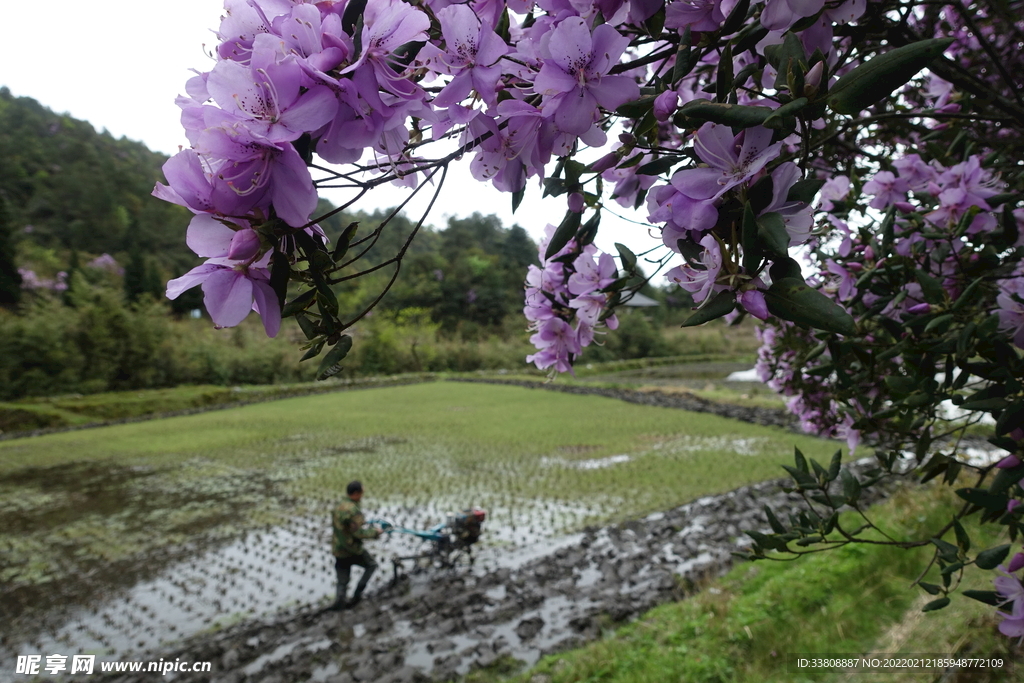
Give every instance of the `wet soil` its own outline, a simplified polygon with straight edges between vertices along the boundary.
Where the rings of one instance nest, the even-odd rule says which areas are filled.
[[[769,505],[778,516],[797,512],[804,505],[798,495],[782,491],[782,480],[744,487],[722,495],[706,497],[683,506],[618,525],[595,528],[544,545],[528,557],[505,557],[497,570],[471,567],[399,575],[395,582],[369,594],[360,605],[346,612],[323,612],[324,603],[304,606],[286,615],[239,624],[211,635],[193,637],[161,655],[165,660],[212,661],[212,673],[179,675],[174,680],[236,683],[302,681],[345,683],[356,681],[450,681],[481,667],[520,667],[534,664],[542,655],[576,647],[599,637],[603,630],[630,619],[659,604],[682,598],[706,577],[722,573],[732,564],[732,552],[750,543],[740,529],[768,529],[762,506]],[[125,682],[151,680],[152,673],[112,679]],[[900,484],[896,481],[874,494],[880,499]],[[851,467],[863,469],[872,465],[864,461]]]

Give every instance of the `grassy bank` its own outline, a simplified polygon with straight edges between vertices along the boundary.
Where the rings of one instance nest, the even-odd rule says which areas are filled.
[[[933,597],[909,586],[927,564],[931,552],[927,547],[906,551],[881,546],[855,545],[789,562],[742,563],[721,579],[708,583],[702,591],[680,602],[655,608],[637,621],[584,648],[546,658],[530,672],[508,679],[479,672],[470,679],[477,682],[500,680],[522,683],[637,683],[655,681],[683,681],[693,683],[895,682],[939,680],[937,672],[870,673],[802,672],[794,668],[795,653],[834,657],[852,653],[932,653],[937,656],[1001,656],[1008,660],[1023,656],[1013,641],[998,634],[994,609],[960,595],[944,610],[922,614],[921,607]],[[871,511],[880,528],[899,537],[916,538],[945,521],[957,503],[948,488],[936,486],[905,491]],[[1018,681],[1022,663],[1015,671],[964,672],[942,681],[975,682]],[[976,571],[960,587],[992,590],[990,572]],[[976,540],[991,545],[998,543],[990,525]],[[935,568],[926,580],[941,583]]]

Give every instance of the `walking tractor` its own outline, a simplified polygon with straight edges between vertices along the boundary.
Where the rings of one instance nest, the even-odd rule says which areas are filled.
[[[449,570],[466,558],[471,566],[473,562],[472,547],[479,539],[482,531],[482,526],[487,514],[485,510],[473,507],[449,516],[447,520],[426,530],[420,530],[398,527],[384,520],[376,519],[369,522],[380,524],[382,530],[388,533],[396,532],[411,535],[421,539],[428,544],[424,551],[418,554],[393,558],[394,581],[397,579],[404,562],[409,561],[414,567],[431,566]]]

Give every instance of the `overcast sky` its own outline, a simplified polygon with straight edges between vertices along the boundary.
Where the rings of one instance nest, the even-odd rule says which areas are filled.
[[[1,30],[3,58],[0,62],[0,85],[7,85],[15,96],[29,96],[55,111],[91,122],[98,129],[145,143],[151,149],[173,155],[186,142],[179,120],[179,110],[173,102],[193,70],[208,71],[213,63],[205,53],[217,44],[212,29],[218,25],[222,10],[222,0],[178,0],[167,5],[136,0],[107,0],[99,4],[68,0],[50,0],[45,4],[7,3]],[[478,183],[465,171],[468,158],[446,184],[428,224],[443,226],[448,215],[465,216],[475,212],[498,215],[506,226],[519,222],[537,240],[548,222],[558,223],[565,211],[564,198],[541,200],[537,184],[530,183],[524,202],[513,216],[510,196],[496,191],[488,184]],[[638,252],[656,245],[646,228],[605,214],[597,246],[614,253],[613,242],[623,242]],[[370,210],[392,206],[400,202],[406,191],[387,188],[355,207]],[[645,211],[629,216],[642,222]]]

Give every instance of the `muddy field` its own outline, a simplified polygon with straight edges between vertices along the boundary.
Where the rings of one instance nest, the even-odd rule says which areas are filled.
[[[768,529],[762,508],[767,503],[779,515],[797,512],[803,504],[798,495],[783,493],[780,480],[743,488],[619,525],[597,528],[541,544],[531,555],[495,553],[488,558],[490,566],[402,574],[397,582],[383,586],[353,610],[339,613],[321,612],[322,604],[308,605],[277,618],[239,624],[213,636],[194,638],[161,655],[166,660],[212,661],[213,673],[180,677],[176,680],[280,683],[305,680],[330,683],[357,681],[450,681],[481,667],[513,670],[533,664],[544,654],[567,649],[599,637],[603,630],[634,617],[659,604],[684,597],[702,578],[723,572],[731,564],[732,552],[748,544],[740,529]],[[118,677],[119,681],[145,681],[146,675]]]
[[[505,671],[534,663],[543,654],[575,646],[660,603],[682,597],[699,577],[723,570],[745,538],[740,530],[762,528],[765,502],[782,515],[797,503],[774,483],[758,484],[715,496],[685,495],[686,485],[714,486],[739,468],[750,482],[761,470],[774,473],[798,436],[749,426],[791,424],[781,410],[727,406],[684,395],[554,385],[562,392],[582,394],[588,408],[629,403],[677,409],[673,414],[710,413],[699,426],[655,436],[646,426],[630,447],[579,443],[560,426],[540,454],[516,454],[511,436],[488,435],[503,448],[489,455],[473,442],[441,446],[400,436],[337,437],[275,424],[267,427],[272,440],[222,455],[91,461],[19,469],[0,477],[0,538],[6,557],[0,559],[0,583],[5,621],[0,641],[0,681],[7,680],[18,654],[97,654],[99,660],[184,660],[213,662],[213,673],[195,680],[255,681],[448,680],[482,667]],[[326,513],[346,478],[335,470],[349,462],[377,468],[408,495],[375,504],[372,489],[365,506],[367,514],[420,530],[445,519],[450,511],[486,500],[491,512],[473,566],[453,571],[406,571],[393,583],[388,557],[420,551],[422,541],[396,533],[370,547],[382,564],[364,603],[350,613],[320,613],[334,593]],[[409,388],[410,404],[456,391],[433,407],[446,419],[494,427],[496,414],[551,411],[537,399],[552,392],[495,387],[468,400],[460,388]],[[594,519],[629,518],[615,510],[665,510],[656,503],[674,497],[696,502],[617,525],[595,524]],[[703,462],[731,463],[732,470],[707,469]],[[297,420],[307,420],[306,404],[296,404]],[[831,452],[836,446],[821,442],[808,446]],[[391,404],[405,394],[382,394]],[[598,395],[620,401],[592,403]],[[221,424],[236,414],[224,411]]]

